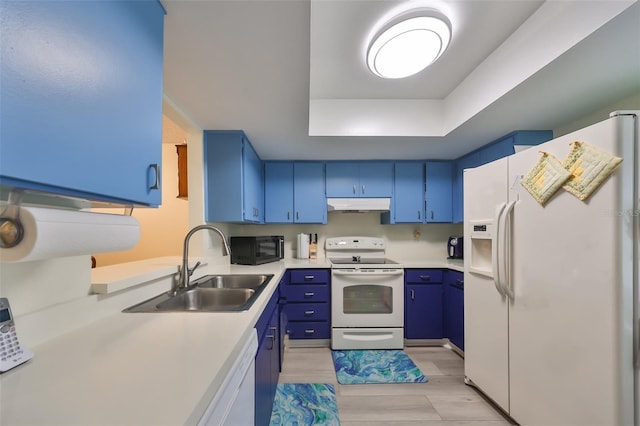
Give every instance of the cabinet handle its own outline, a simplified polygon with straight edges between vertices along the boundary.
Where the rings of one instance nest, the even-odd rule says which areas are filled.
[[[428,275],[420,275],[420,279],[424,281],[430,281],[430,276]]]
[[[418,216],[418,220],[421,220],[421,213],[419,209],[417,212]]]
[[[296,220],[299,220],[299,211],[297,211],[296,214]]]
[[[311,316],[315,314],[315,311],[313,310],[307,310],[309,311],[305,311],[304,314],[306,316]]]
[[[460,285],[464,285],[464,280],[458,279],[456,279],[456,284]]]
[[[435,211],[431,210],[431,218],[433,221],[434,217],[434,212]]]
[[[415,297],[414,298],[415,294],[414,296],[414,290],[412,289],[410,293],[411,293],[411,300],[413,301]]]
[[[315,330],[311,329],[305,329],[305,332],[304,330],[305,335],[313,335],[315,332]]]
[[[356,194],[356,186],[354,183],[353,188],[353,194]]]
[[[304,295],[304,297],[309,298],[313,297],[314,296],[314,292],[305,292]]]
[[[290,220],[291,217],[290,216],[291,214],[288,210],[287,215],[287,220]]]
[[[312,280],[316,277],[313,275],[307,275],[303,278],[306,280]]]
[[[365,194],[365,185],[362,185],[362,194]]]
[[[150,165],[150,168],[154,170],[155,172],[155,183],[151,185],[149,189],[152,190],[158,190],[160,187],[160,173],[159,164],[155,163]]]

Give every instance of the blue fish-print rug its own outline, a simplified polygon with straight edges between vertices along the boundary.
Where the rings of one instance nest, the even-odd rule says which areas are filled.
[[[428,380],[404,351],[400,350],[334,350],[332,354],[337,377],[338,383],[343,384],[388,383],[412,383],[427,382]]]
[[[308,384],[284,383],[277,385],[277,389],[270,421],[270,426],[305,426],[320,425],[335,426],[340,425],[334,386],[330,384]]]

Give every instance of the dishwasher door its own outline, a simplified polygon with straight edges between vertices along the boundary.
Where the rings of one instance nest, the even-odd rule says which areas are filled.
[[[232,426],[241,425],[254,425],[255,400],[255,358],[258,346],[256,329],[253,329],[242,350],[219,390],[214,397],[198,425]]]

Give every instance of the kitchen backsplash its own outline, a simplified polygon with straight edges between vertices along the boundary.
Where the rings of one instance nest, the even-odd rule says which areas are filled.
[[[324,257],[324,242],[327,237],[352,236],[364,236],[383,237],[387,243],[387,257],[392,259],[405,260],[444,259],[447,255],[447,240],[450,235],[462,235],[463,224],[404,224],[384,225],[380,224],[380,214],[375,212],[357,213],[349,213],[329,212],[327,225],[308,224],[292,225],[255,225],[247,224],[229,225],[229,235],[285,235],[285,257],[295,257],[296,243],[296,235],[300,233],[309,233],[318,234],[318,257]]]

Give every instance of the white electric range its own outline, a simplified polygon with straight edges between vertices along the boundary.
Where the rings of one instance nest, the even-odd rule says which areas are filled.
[[[331,295],[332,349],[401,349],[403,345],[404,329],[404,266],[385,257],[386,244],[383,238],[349,236],[346,237],[327,238],[325,242],[325,252],[332,265]]]

